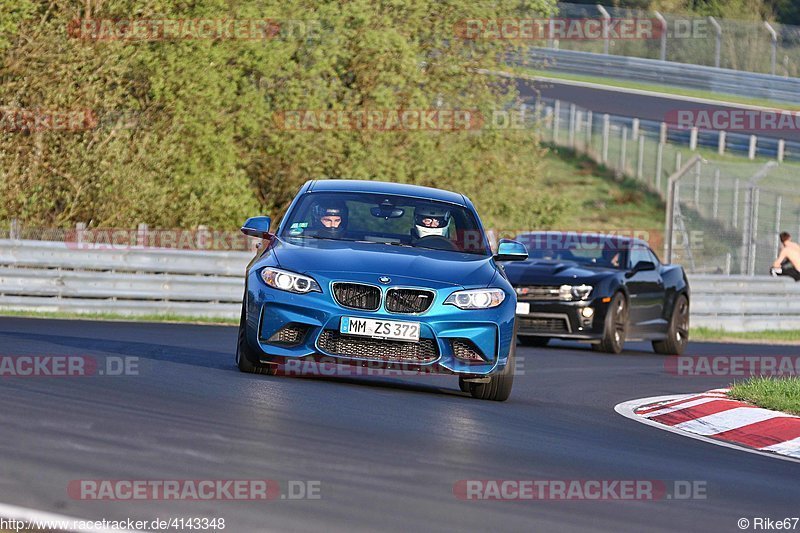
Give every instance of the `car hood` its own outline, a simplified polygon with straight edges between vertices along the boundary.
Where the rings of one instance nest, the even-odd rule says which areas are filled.
[[[505,271],[510,282],[514,285],[550,285],[573,284],[577,281],[584,283],[593,283],[621,272],[615,269],[598,267],[584,267],[575,262],[563,261],[525,261],[506,264]]]
[[[386,245],[378,243],[309,239],[276,239],[271,250],[281,268],[311,275],[316,272],[332,279],[337,277],[358,278],[381,276],[393,277],[393,284],[413,280],[420,280],[433,287],[444,286],[478,287],[487,286],[497,272],[491,257],[466,253]]]

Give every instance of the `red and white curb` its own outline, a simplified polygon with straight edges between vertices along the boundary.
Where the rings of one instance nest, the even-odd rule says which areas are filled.
[[[700,394],[678,395],[645,398],[627,401],[614,406],[616,412],[630,419],[668,431],[715,444],[781,459],[800,463],[800,417],[777,411],[760,408],[727,396],[728,389],[716,389]]]

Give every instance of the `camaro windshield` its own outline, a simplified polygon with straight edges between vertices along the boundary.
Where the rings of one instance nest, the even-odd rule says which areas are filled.
[[[527,246],[530,260],[570,261],[587,266],[593,266],[607,268],[622,269],[626,267],[629,251],[631,247],[630,242],[610,236],[606,236],[571,232],[555,232],[553,233],[539,233],[527,234],[516,236],[518,240]]]
[[[304,238],[367,242],[486,255],[490,254],[484,232],[470,209],[454,204],[426,199],[387,194],[336,192],[321,192],[305,194],[288,214],[280,236],[287,239],[300,239]]]

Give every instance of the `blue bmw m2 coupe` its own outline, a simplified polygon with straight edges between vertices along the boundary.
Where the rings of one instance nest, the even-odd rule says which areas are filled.
[[[528,253],[522,244],[502,239],[494,256],[473,203],[462,194],[419,186],[371,181],[319,180],[305,183],[273,234],[269,217],[252,217],[241,227],[244,234],[264,239],[259,253],[248,265],[236,356],[237,367],[244,372],[275,375],[280,365],[301,359],[334,361],[338,365],[377,365],[419,372],[437,372],[458,375],[461,390],[476,398],[505,401],[512,390],[514,366],[516,294],[497,261],[525,260]]]

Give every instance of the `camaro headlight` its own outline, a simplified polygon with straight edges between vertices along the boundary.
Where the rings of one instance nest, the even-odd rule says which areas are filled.
[[[320,286],[313,278],[296,273],[271,267],[266,267],[261,272],[261,277],[268,286],[278,289],[299,294],[304,294],[310,292],[322,292]]]
[[[559,295],[560,299],[565,301],[582,300],[588,299],[593,289],[593,287],[589,285],[580,285],[576,286],[568,285],[562,285],[559,289]]]
[[[499,306],[504,301],[506,294],[500,289],[477,289],[458,291],[454,292],[446,299],[444,303],[454,305],[461,309],[485,309]]]

